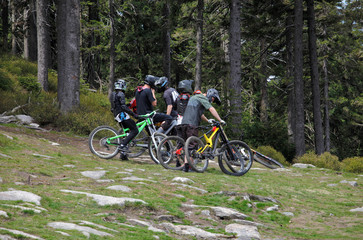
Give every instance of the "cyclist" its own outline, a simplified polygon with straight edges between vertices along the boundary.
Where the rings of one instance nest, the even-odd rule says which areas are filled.
[[[170,115],[174,120],[178,117],[177,106],[177,100],[179,96],[179,94],[174,88],[170,87],[169,88],[169,83],[167,78],[165,77],[161,77],[155,82],[155,86],[157,90],[159,93],[163,92],[163,98],[167,107],[166,114],[166,115]],[[167,130],[170,127],[171,121],[167,120],[163,125],[163,129]]]
[[[218,91],[214,88],[210,88],[206,93],[202,93],[201,91],[197,90],[193,96],[189,100],[183,116],[180,134],[180,136],[185,140],[191,136],[198,136],[198,127],[202,119],[207,122],[212,123],[212,119],[207,119],[204,115],[204,111],[208,109],[214,118],[223,124],[226,123],[220,117],[218,113],[215,108],[210,103],[216,103],[220,106],[221,102]],[[185,173],[189,171],[189,165],[185,159],[184,169]]]
[[[155,82],[160,79],[159,78],[151,75],[147,75],[144,81],[144,85],[142,86],[137,87],[135,94],[135,96],[137,107],[137,114],[140,115],[144,115],[149,113],[153,111],[153,106],[154,108],[157,104],[157,100],[155,96]],[[159,122],[170,121],[172,120],[172,116],[161,113],[158,113],[154,115],[153,120],[155,123]],[[163,132],[167,129],[164,124],[158,129],[158,132]]]
[[[127,153],[128,149],[127,144],[138,134],[138,130],[135,121],[131,119],[129,115],[130,115],[137,119],[138,115],[134,113],[126,106],[125,93],[127,85],[126,81],[122,79],[118,79],[114,86],[115,92],[113,92],[111,99],[111,103],[113,111],[115,118],[123,128],[129,128],[130,132],[128,136],[122,140],[120,147],[121,152],[120,155],[120,159],[124,160],[128,160]]]
[[[190,98],[190,96],[193,92],[193,90],[192,85],[194,81],[192,80],[183,80],[181,81],[180,81],[177,88],[180,94],[179,97],[176,102],[177,107],[178,119],[178,124],[181,124],[184,113],[187,105]]]

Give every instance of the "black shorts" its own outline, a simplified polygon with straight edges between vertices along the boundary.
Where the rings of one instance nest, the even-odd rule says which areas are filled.
[[[177,128],[177,135],[182,138],[186,141],[190,136],[194,136],[198,137],[198,128],[197,126],[184,124],[182,125],[178,125]]]

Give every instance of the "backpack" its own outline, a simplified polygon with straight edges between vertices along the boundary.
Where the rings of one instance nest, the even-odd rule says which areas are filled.
[[[189,100],[190,98],[190,94],[186,93],[181,93],[179,97],[176,102],[177,106],[177,111],[179,115],[183,116]]]
[[[136,100],[135,96],[134,98],[132,98],[130,102],[129,101],[129,105],[128,103],[127,105],[131,111],[134,111],[132,112],[137,113],[136,111],[137,109]]]

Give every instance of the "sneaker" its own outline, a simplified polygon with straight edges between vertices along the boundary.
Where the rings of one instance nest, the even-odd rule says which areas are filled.
[[[120,159],[126,161],[128,161],[129,160],[127,154],[121,152],[120,155]]]
[[[120,144],[119,147],[119,151],[126,153],[129,151],[127,150],[129,150],[127,145]]]
[[[189,172],[190,169],[189,164],[190,163],[186,163],[185,162],[183,171],[185,172]]]
[[[180,167],[181,165],[178,159],[176,162],[176,167]]]

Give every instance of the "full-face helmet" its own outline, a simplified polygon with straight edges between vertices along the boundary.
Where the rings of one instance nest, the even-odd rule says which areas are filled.
[[[115,90],[119,90],[126,91],[127,84],[125,80],[122,79],[118,79],[116,83],[115,81],[114,88],[115,86]]]
[[[160,77],[157,81],[156,79],[155,86],[158,92],[162,92],[165,91],[166,87],[167,89],[168,83],[169,85],[168,78],[166,77]]]
[[[221,103],[221,102],[218,91],[216,89],[212,88],[207,91],[207,95],[206,95],[210,103],[211,101],[212,103],[212,99],[214,96],[214,102],[216,102],[219,106]]]
[[[152,88],[155,89],[155,82],[160,78],[152,75],[146,75],[144,82],[144,83],[148,85]]]
[[[179,82],[178,87],[177,89],[179,93],[187,93],[192,94],[193,92],[193,90],[192,85],[194,81],[192,80],[183,80]]]

